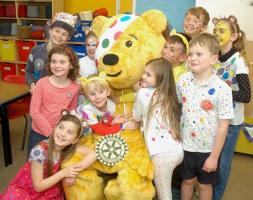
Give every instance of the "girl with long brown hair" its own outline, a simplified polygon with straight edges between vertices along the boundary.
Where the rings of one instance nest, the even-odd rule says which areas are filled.
[[[172,67],[172,65],[164,58],[157,58],[148,62],[145,67],[141,83],[142,87],[138,92],[135,100],[132,117],[134,121],[143,123],[143,127],[145,140],[149,153],[154,164],[154,179],[159,200],[172,199],[171,190],[171,183],[172,173],[175,167],[180,164],[183,158],[183,152],[180,134],[180,120],[181,110],[180,105],[178,102]]]
[[[89,167],[92,163],[96,161],[96,153],[82,145],[77,145],[82,132],[82,128],[83,124],[77,116],[71,114],[65,110],[60,120],[57,124],[48,140],[44,140],[35,146],[32,150],[29,159],[13,179],[5,191],[0,195],[0,199],[11,199],[15,200],[20,199],[29,199],[33,200],[37,199],[54,200],[64,200],[64,196],[60,181],[64,178],[75,178],[79,172]],[[61,161],[74,153],[74,151],[86,156],[80,162],[72,166],[61,169]]]

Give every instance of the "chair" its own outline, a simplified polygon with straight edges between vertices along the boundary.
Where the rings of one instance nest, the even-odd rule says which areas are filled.
[[[8,105],[7,110],[8,118],[10,119],[14,119],[18,118],[22,116],[25,118],[25,127],[22,142],[21,150],[23,151],[25,146],[26,135],[28,123],[28,119],[26,115],[27,114],[29,113],[30,101],[31,97],[29,96],[26,97]],[[20,84],[26,84],[25,77],[20,75],[6,75],[3,80],[6,82]]]

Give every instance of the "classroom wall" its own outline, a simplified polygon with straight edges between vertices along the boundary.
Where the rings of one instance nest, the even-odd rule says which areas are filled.
[[[178,1],[172,0],[136,0],[136,14],[140,14],[144,12],[145,11],[152,9],[157,9],[162,11],[167,17],[169,24],[179,32],[183,32],[183,22],[186,11],[191,7],[194,7],[195,3],[195,0],[176,0]]]
[[[213,17],[222,17],[226,16],[227,17],[230,15],[235,15],[238,20],[240,26],[242,30],[246,32],[247,40],[249,40],[253,41],[253,26],[251,21],[253,18],[253,6],[249,3],[253,2],[253,0],[211,0],[213,1],[207,0],[196,0],[196,5],[198,6],[202,6],[207,9],[208,13],[209,12],[210,16],[211,20]],[[210,21],[208,29],[212,32],[213,26],[213,25],[210,19]]]
[[[73,13],[77,13],[82,11],[86,11],[88,10],[92,11],[98,8],[103,8],[101,7],[107,8],[110,17],[116,14],[116,0],[64,0],[64,11],[66,12]],[[131,12],[132,10],[132,0],[121,0],[120,3],[120,13]]]

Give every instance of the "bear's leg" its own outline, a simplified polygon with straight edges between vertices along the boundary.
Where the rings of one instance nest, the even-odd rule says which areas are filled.
[[[152,180],[145,178],[141,177],[137,172],[138,171],[129,168],[125,168],[120,171],[119,171],[117,179],[109,181],[107,185],[106,184],[105,192],[106,200],[152,200],[155,195],[155,189],[152,183]]]

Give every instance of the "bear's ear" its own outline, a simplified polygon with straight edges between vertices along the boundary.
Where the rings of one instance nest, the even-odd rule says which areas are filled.
[[[92,23],[92,30],[94,31],[98,38],[103,34],[101,33],[105,33],[103,32],[117,19],[114,17],[109,18],[102,16],[99,16],[95,17]]]
[[[154,10],[150,10],[143,13],[140,17],[144,19],[149,25],[153,30],[159,33],[163,32],[165,29],[167,24],[167,20],[166,17],[161,11],[153,9]]]

